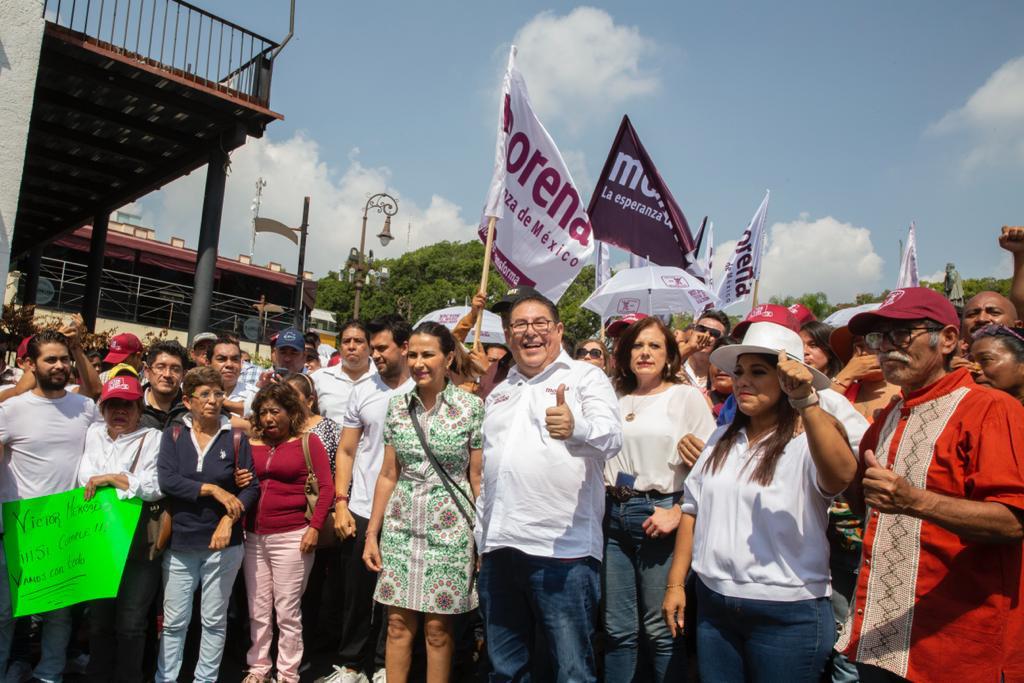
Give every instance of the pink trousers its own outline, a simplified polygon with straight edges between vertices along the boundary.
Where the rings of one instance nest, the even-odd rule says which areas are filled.
[[[270,654],[273,632],[272,616],[275,612],[279,632],[277,665],[278,679],[282,681],[299,681],[298,671],[303,655],[301,616],[301,600],[314,560],[314,553],[302,553],[299,547],[305,528],[296,531],[265,535],[250,532],[246,534],[245,544],[244,568],[252,645],[247,654],[248,672],[268,677],[273,665]]]

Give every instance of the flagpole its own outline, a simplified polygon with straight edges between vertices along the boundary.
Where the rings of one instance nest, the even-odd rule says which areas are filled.
[[[752,298],[752,306],[757,306],[758,304],[759,279],[757,279],[754,284],[754,288]]]
[[[485,245],[485,253],[479,291],[486,295],[487,290],[492,251],[495,234],[496,224],[496,217],[490,216],[488,222],[487,235]],[[483,311],[479,311],[474,330],[474,351],[478,351],[482,348],[481,335],[483,317]]]

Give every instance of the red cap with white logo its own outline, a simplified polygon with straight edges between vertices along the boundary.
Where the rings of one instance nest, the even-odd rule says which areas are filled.
[[[608,324],[606,328],[606,335],[613,338],[619,337],[626,328],[635,323],[648,317],[645,313],[631,313],[623,317]]]
[[[124,362],[127,358],[134,354],[142,351],[142,345],[138,337],[130,333],[125,333],[114,336],[111,340],[108,353],[102,362],[116,364]]]
[[[108,380],[103,386],[99,403],[101,404],[107,400],[112,398],[133,401],[141,399],[143,395],[140,383],[137,378],[127,375],[121,375]]]
[[[884,320],[930,320],[943,326],[951,326],[959,328],[961,322],[956,310],[947,298],[935,290],[925,287],[909,287],[892,290],[880,306],[875,310],[855,315],[850,321],[848,326],[853,335],[863,335],[871,332],[876,324]]]
[[[800,323],[788,307],[774,304],[762,304],[752,308],[745,319],[736,325],[731,336],[737,339],[742,339],[749,325],[756,322],[769,322],[777,324],[796,332],[800,332]]]

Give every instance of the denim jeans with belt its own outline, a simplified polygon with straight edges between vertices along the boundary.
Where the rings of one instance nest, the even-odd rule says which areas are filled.
[[[33,678],[46,683],[61,683],[66,661],[66,651],[72,635],[72,617],[70,608],[66,607],[42,614],[41,657],[33,672]],[[12,616],[12,604],[8,576],[8,566],[2,544],[0,542],[0,680],[4,679],[14,635],[15,622]]]
[[[170,683],[177,680],[182,663],[185,640],[192,613],[193,595],[197,587],[201,587],[201,621],[202,631],[199,655],[194,675],[195,683],[216,683],[224,648],[229,597],[244,555],[243,545],[239,544],[218,551],[204,550],[171,550],[164,553],[164,617],[156,677],[157,683]]]
[[[643,494],[621,502],[609,497],[606,504],[605,526],[604,593],[605,600],[604,615],[608,639],[604,659],[605,679],[611,683],[632,681],[636,672],[641,638],[648,660],[640,669],[655,682],[683,680],[686,670],[685,640],[681,637],[674,640],[662,616],[661,609],[674,548],[675,534],[654,539],[646,534],[642,526],[656,508],[669,508],[678,501],[679,494]]]
[[[727,597],[711,590],[698,578],[697,585],[697,643],[701,683],[818,683],[835,640],[835,625],[829,597],[788,602]]]
[[[493,669],[489,679],[493,683],[510,681],[529,682],[534,671],[550,671],[554,680],[581,683],[596,682],[596,663],[592,644],[597,606],[600,596],[600,562],[594,558],[559,559],[527,555],[517,550],[505,548],[489,552],[483,557],[478,584],[481,611],[485,622],[488,653]],[[538,640],[543,643],[541,652],[534,646]]]

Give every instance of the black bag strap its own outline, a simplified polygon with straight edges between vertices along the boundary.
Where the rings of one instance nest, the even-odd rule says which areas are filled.
[[[472,518],[460,502],[460,495],[472,508],[473,504],[468,495],[457,484],[451,475],[441,464],[429,446],[426,437],[417,417],[417,402],[414,390],[410,395],[408,403],[408,409],[412,423],[426,456],[461,514],[471,529],[475,527]],[[440,394],[437,400],[442,400]]]
[[[132,463],[129,469],[131,474],[135,474],[135,472],[140,456],[147,434],[140,439],[139,444],[134,455]]]

